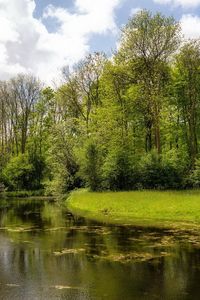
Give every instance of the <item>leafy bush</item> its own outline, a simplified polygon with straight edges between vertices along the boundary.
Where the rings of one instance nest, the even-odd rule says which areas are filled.
[[[186,178],[185,182],[185,186],[188,188],[200,188],[200,159],[197,159],[195,163],[195,167],[194,168],[190,173],[188,177]]]
[[[50,180],[46,180],[48,181],[44,182],[45,190],[45,195],[51,196],[49,195],[58,196],[65,194],[74,189],[74,188],[81,187],[81,180],[77,174],[79,173],[70,174],[66,169],[60,169],[58,173]]]
[[[33,164],[30,163],[29,160],[28,156],[25,154],[21,154],[16,157],[11,158],[9,162],[6,166],[3,171],[3,175],[4,183],[8,186],[10,190],[28,190],[33,188],[34,169]]]
[[[120,149],[114,152],[109,155],[108,154],[107,160],[104,166],[104,170],[103,174],[104,180],[104,185],[107,189],[114,190],[127,190],[136,189],[139,183],[139,179],[140,177],[138,169],[133,162],[129,153],[130,152],[125,149]]]
[[[149,189],[178,189],[182,188],[182,183],[183,181],[181,169],[175,167],[172,161],[165,160],[155,152],[152,152],[145,157],[141,163],[142,177],[142,183],[144,188]]]

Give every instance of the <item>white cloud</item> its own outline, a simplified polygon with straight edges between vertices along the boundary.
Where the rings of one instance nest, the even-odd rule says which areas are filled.
[[[84,57],[89,49],[89,41],[92,34],[100,34],[115,33],[116,29],[114,9],[119,5],[122,0],[74,0],[75,12],[71,13],[66,9],[56,7],[51,5],[46,8],[41,20],[36,19],[33,15],[36,5],[34,0],[0,0],[0,20],[1,24],[0,29],[0,79],[8,78],[19,72],[30,72],[38,76],[42,79],[48,82],[59,72],[63,65],[67,64],[71,65]],[[52,22],[56,22],[58,26],[56,32],[52,33],[48,32],[45,23],[46,19]]]
[[[176,6],[180,6],[188,8],[189,7],[196,7],[200,5],[200,0],[154,0],[155,3],[164,4],[170,4]]]
[[[182,27],[182,31],[184,35],[185,38],[191,38],[193,39],[200,38],[200,17],[187,14],[188,15],[183,15],[180,21],[181,27]]]
[[[132,8],[130,14],[130,16],[133,16],[143,10],[141,9],[143,8],[137,7],[136,8]]]

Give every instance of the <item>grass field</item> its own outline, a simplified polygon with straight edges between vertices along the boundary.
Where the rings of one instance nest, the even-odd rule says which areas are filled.
[[[86,190],[79,190],[71,193],[71,195],[67,203],[69,209],[74,213],[94,220],[117,224],[129,224],[155,226],[171,226],[175,227],[186,226],[196,226],[200,225],[200,190],[186,191],[144,191],[122,192],[105,192],[93,193]]]

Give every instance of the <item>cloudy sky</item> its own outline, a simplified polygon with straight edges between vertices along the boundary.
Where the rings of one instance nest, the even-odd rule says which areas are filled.
[[[105,51],[109,56],[116,47],[120,27],[127,22],[128,18],[140,9],[145,8],[155,11],[160,11],[167,15],[172,15],[181,22],[183,31],[186,37],[190,37],[195,38],[200,37],[200,0],[34,0],[0,0],[0,80],[8,78],[22,72],[28,72],[40,77],[44,81],[48,83],[57,78],[60,70],[65,65],[72,65],[84,57],[88,52],[95,51]]]

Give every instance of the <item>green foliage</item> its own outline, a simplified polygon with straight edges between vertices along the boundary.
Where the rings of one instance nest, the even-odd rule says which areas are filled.
[[[190,188],[200,188],[200,159],[196,159],[194,168],[190,173],[188,177],[186,179],[186,186]]]
[[[180,118],[185,128],[185,137],[187,145],[191,168],[193,168],[198,155],[199,124],[198,117],[199,119],[200,107],[199,105],[200,101],[200,77],[199,73],[200,67],[200,41],[190,41],[185,43],[176,57],[176,61],[174,75],[174,89],[176,93],[176,99],[178,108],[180,112]]]
[[[21,191],[23,190],[15,191],[7,191],[4,193],[4,197],[11,198],[20,198],[37,197],[43,197],[44,195],[44,189],[40,190],[36,190],[28,191],[27,190]]]
[[[75,144],[73,140],[73,132],[71,124],[64,123],[53,127],[54,129],[49,137],[49,144],[50,144],[46,159],[47,171],[48,176],[45,184],[48,194],[61,194],[71,190],[81,185],[81,180],[78,175],[79,165],[77,164],[74,152]]]
[[[75,163],[73,172],[71,169],[71,174],[66,168],[62,168],[60,167],[59,171],[56,173],[53,172],[53,176],[49,179],[44,182],[45,190],[45,194],[48,195],[58,196],[64,194],[65,194],[74,189],[82,186],[82,180],[78,175],[78,167]]]
[[[89,143],[86,149],[84,166],[83,167],[83,175],[87,186],[93,191],[95,191],[101,189],[101,184],[102,180],[101,175],[101,163],[99,150],[95,144],[91,143]]]
[[[174,189],[178,189],[182,188],[182,176],[181,172],[178,167],[173,165],[173,162],[162,160],[161,156],[154,152],[151,153],[145,156],[141,163],[142,172],[141,175],[143,187],[147,189],[170,189],[170,188]]]
[[[188,41],[180,48],[181,37],[180,32],[180,25],[174,18],[143,10],[133,16],[122,30],[120,47],[111,61],[102,53],[89,54],[71,70],[63,68],[64,82],[56,91],[48,87],[41,91],[41,83],[32,76],[21,75],[0,84],[0,182],[10,189],[41,189],[44,185],[47,194],[62,194],[80,187],[88,187],[93,191],[105,189],[116,190],[185,188],[199,186],[199,166],[200,112],[200,43],[196,41]]]
[[[32,185],[34,189],[39,189],[42,187],[42,183],[41,183],[43,178],[46,166],[44,157],[43,156],[36,153],[29,153],[29,163],[33,166],[32,179],[33,180]]]
[[[104,187],[109,189],[112,190],[130,190],[136,188],[139,181],[139,174],[138,169],[134,164],[132,160],[129,152],[125,149],[119,149],[119,150],[111,152],[106,159],[103,170],[104,183]]]
[[[34,168],[33,164],[30,163],[29,160],[28,156],[25,154],[20,154],[19,156],[11,158],[11,159],[4,169],[3,172],[3,177],[5,181],[6,185],[8,185],[10,189],[20,190],[27,189],[32,189],[34,184],[33,184],[32,180],[34,180]]]
[[[154,64],[153,60],[160,62],[170,56],[176,50],[179,45],[180,41],[180,26],[178,22],[172,17],[168,17],[164,16],[160,13],[154,14],[146,10],[142,10],[131,18],[123,30],[122,39],[122,49],[124,52],[120,54],[125,56],[125,51],[127,56],[132,58],[135,56],[142,58],[142,59],[145,64],[145,59],[150,61]]]

